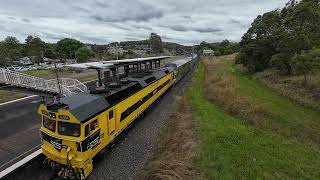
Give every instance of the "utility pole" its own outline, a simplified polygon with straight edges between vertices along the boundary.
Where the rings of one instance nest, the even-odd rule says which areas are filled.
[[[119,56],[118,47],[118,41],[116,44],[116,54],[117,60],[119,60]]]
[[[61,93],[62,95],[62,91],[60,82],[59,75],[58,76],[59,71],[56,65],[56,62],[54,62],[55,71],[56,75],[57,83],[60,95]]]
[[[194,58],[194,43],[192,46],[192,61]]]
[[[152,41],[152,34],[151,32],[149,39],[150,53],[151,57],[153,52]]]

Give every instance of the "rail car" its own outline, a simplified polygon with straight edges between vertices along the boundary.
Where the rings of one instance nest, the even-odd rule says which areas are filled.
[[[93,158],[104,150],[128,127],[143,113],[178,80],[182,78],[195,62],[190,59],[157,69],[150,70],[129,76],[120,80],[121,86],[115,88],[111,88],[106,92],[93,92],[86,94],[79,94],[66,97],[60,99],[59,103],[45,104],[41,104],[38,111],[42,118],[41,134],[43,154],[47,157],[47,163],[59,172],[59,176],[71,179],[84,179],[88,177],[93,170]]]
[[[167,67],[172,67],[174,69],[175,83],[177,83],[187,74],[194,64],[194,60],[191,58],[187,59],[183,59],[175,61],[176,62],[168,63],[164,66]]]

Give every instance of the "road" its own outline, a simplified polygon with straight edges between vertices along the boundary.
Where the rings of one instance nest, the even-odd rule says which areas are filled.
[[[0,167],[4,164],[9,161],[40,144],[39,129],[41,120],[39,115],[37,114],[37,110],[40,104],[40,97],[38,96],[25,99],[0,106]],[[88,82],[85,84],[89,87],[92,87],[96,82]]]
[[[6,105],[0,106],[0,165],[1,165],[28,150],[32,148],[40,143],[39,132],[40,117],[37,113],[37,109],[40,103],[40,98],[38,96],[26,99],[12,103]]]

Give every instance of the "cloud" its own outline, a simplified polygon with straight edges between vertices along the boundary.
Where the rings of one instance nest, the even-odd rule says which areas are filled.
[[[22,18],[21,20],[26,23],[30,23],[31,21],[30,20],[26,18]]]
[[[236,24],[240,24],[242,23],[238,20],[231,18],[230,21],[231,23]]]
[[[179,25],[176,25],[172,26],[162,26],[168,28],[172,30],[182,32],[193,31],[201,33],[214,33],[223,31],[222,29],[207,27],[188,27]]]
[[[115,22],[119,22],[136,21],[134,22],[148,21],[155,18],[161,18],[163,15],[162,11],[161,11],[155,7],[152,6],[142,2],[133,0],[125,0],[121,1],[110,1],[108,2],[96,1],[94,5],[95,9],[96,12],[93,12],[88,18],[92,18],[98,22],[103,23]]]
[[[67,0],[11,0],[9,1],[0,1],[0,23],[3,28],[0,29],[0,38],[2,39],[9,35],[17,37],[20,41],[24,41],[27,35],[36,35],[49,42],[55,42],[60,39],[66,37],[76,38],[87,43],[97,43],[101,44],[119,41],[143,39],[148,38],[151,32],[155,32],[162,36],[164,41],[172,41],[185,44],[199,43],[204,40],[212,42],[227,39],[234,41],[239,41],[244,32],[248,29],[254,18],[258,15],[271,10],[284,6],[287,0],[270,0],[266,1],[248,0],[175,0],[92,0],[79,0],[75,1]]]
[[[96,6],[104,8],[107,8],[111,6],[107,3],[109,2],[97,0],[95,2]]]

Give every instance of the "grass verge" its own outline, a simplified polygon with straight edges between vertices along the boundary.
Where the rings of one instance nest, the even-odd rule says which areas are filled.
[[[17,99],[22,98],[27,96],[27,94],[19,93],[10,91],[0,90],[0,103],[2,103]]]
[[[200,156],[196,163],[196,165],[206,179],[302,179],[317,179],[320,175],[320,155],[319,146],[316,144],[303,143],[294,139],[287,138],[265,128],[258,128],[243,121],[242,119],[233,117],[227,113],[214,102],[208,98],[205,88],[205,67],[202,63],[197,71],[193,79],[192,87],[188,93],[188,97],[191,104],[193,116],[196,125],[197,133],[200,143]],[[250,85],[255,87],[255,84]]]
[[[53,73],[48,72],[50,71],[48,70],[29,70],[31,71],[26,71],[22,73],[32,76],[35,76],[40,77],[47,76]]]
[[[308,83],[306,87],[303,83],[303,76],[293,75],[284,75],[280,74],[277,70],[273,69],[269,69],[262,72],[256,74],[254,77],[262,82],[269,87],[277,91],[283,95],[300,104],[307,107],[312,108],[319,111],[320,109],[320,74],[319,72],[312,74],[308,75]]]
[[[158,146],[154,156],[149,162],[143,174],[143,179],[161,180],[190,179],[195,179],[196,175],[195,168],[193,168],[193,163],[196,156],[197,140],[195,134],[194,127],[192,121],[192,115],[186,97],[179,97],[177,100],[177,108],[174,114],[170,116],[171,122],[168,128],[163,134],[163,136],[158,144]]]
[[[75,79],[77,79],[82,82],[85,82],[95,80],[97,79],[97,75],[95,74],[93,75],[80,76]]]
[[[209,60],[204,61],[206,91],[206,95],[230,114],[235,115],[245,121],[257,128],[259,128],[272,131],[287,138],[291,138],[303,142],[307,142],[313,144],[320,144],[320,124],[319,122],[320,112],[307,108],[296,103],[274,91],[265,85],[263,83],[242,71],[234,65],[233,57],[227,56],[213,61]]]

